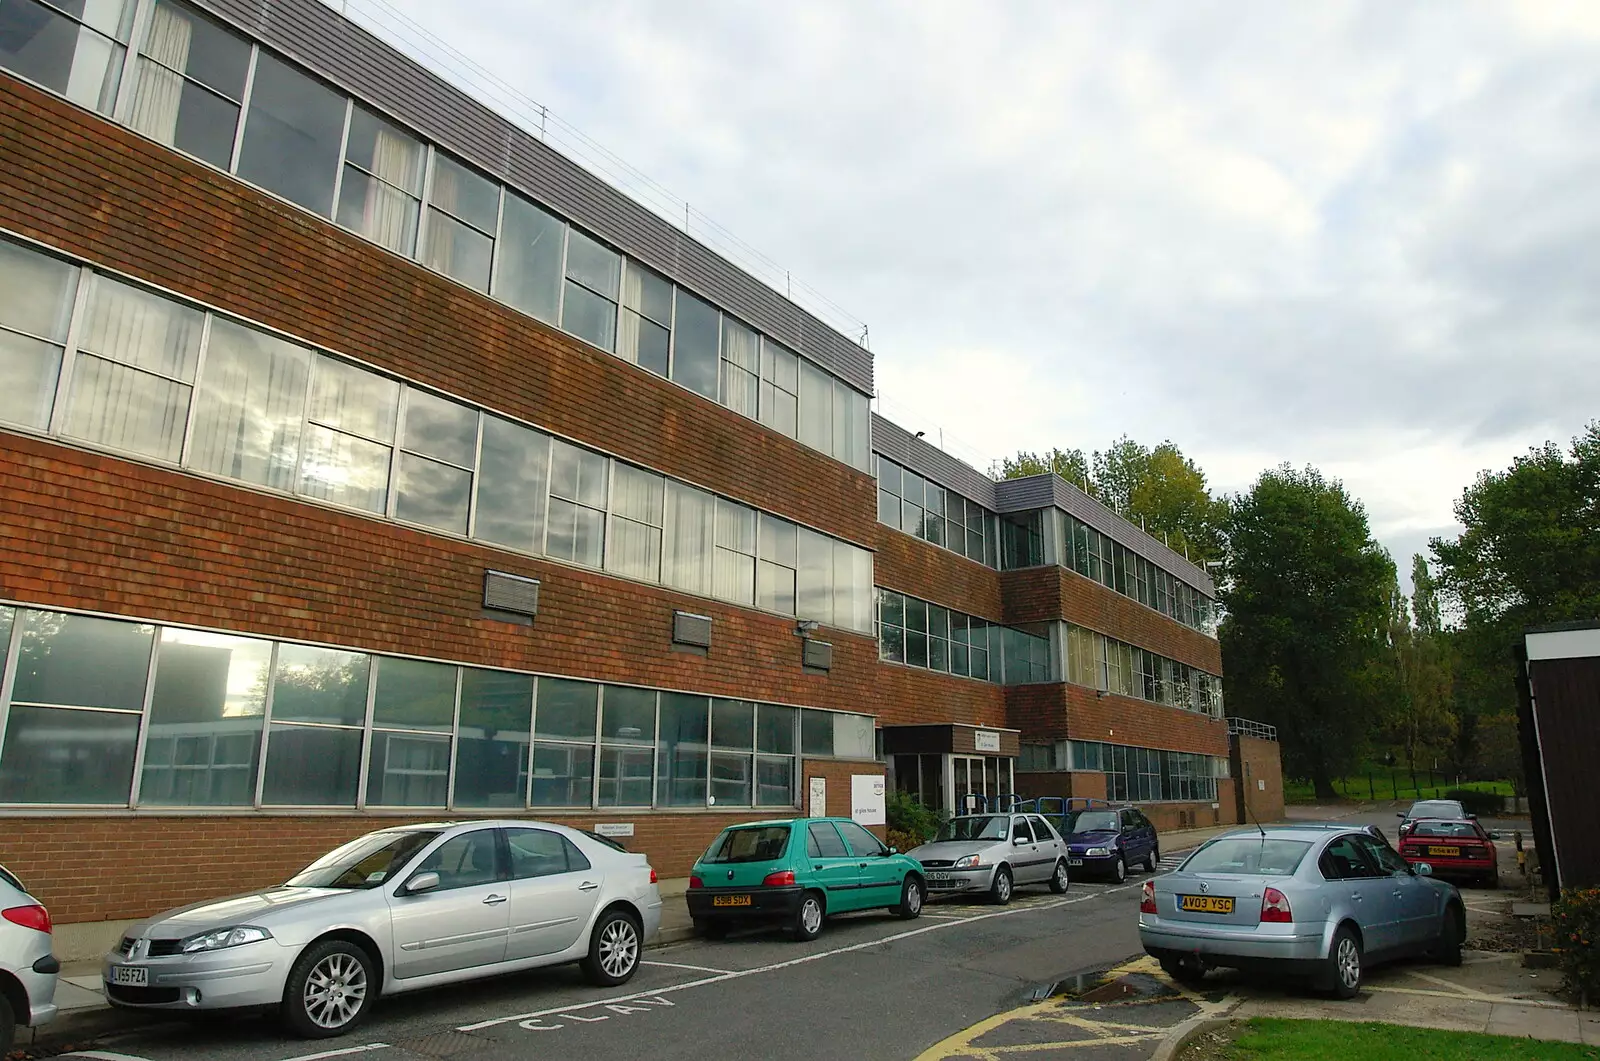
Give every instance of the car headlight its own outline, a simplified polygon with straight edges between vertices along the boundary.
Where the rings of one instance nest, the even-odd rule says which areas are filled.
[[[218,950],[271,939],[272,935],[267,929],[255,926],[232,926],[183,938],[180,945],[180,952],[186,954]]]
[[[982,863],[981,856],[977,854],[971,854],[958,858],[953,864],[955,868],[971,868],[980,866]]]
[[[1108,856],[1111,852],[1109,848],[1103,847],[1088,848],[1085,852],[1086,856],[1093,857],[1101,857]]]

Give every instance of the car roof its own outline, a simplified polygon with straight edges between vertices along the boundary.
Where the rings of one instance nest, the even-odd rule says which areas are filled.
[[[1479,825],[1478,819],[1462,817],[1427,816],[1413,819],[1414,824],[1433,823]]]
[[[1286,839],[1318,842],[1326,839],[1334,832],[1365,833],[1368,829],[1364,826],[1339,826],[1334,823],[1297,823],[1292,825],[1272,825],[1240,827],[1219,835],[1213,840],[1246,838],[1262,835],[1270,839]]]

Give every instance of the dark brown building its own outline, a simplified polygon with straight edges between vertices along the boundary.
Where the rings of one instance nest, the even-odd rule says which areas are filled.
[[[1592,759],[1600,743],[1600,622],[1543,628],[1527,632],[1519,657],[1522,666],[1520,731],[1536,846],[1552,898],[1563,888],[1600,887],[1600,799],[1596,793]]]

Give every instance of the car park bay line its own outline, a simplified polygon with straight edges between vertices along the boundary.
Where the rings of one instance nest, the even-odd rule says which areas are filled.
[[[959,920],[949,920],[838,948],[746,970],[734,971],[661,988],[544,1009],[537,1011],[492,1019],[458,1027],[456,1031],[468,1033],[506,1024],[527,1021],[569,1012],[644,998],[652,998],[756,975],[779,971],[811,962],[858,951],[958,926],[1012,915],[1051,910],[1138,887],[1130,884],[1034,906],[1018,906],[977,915]]]
[[[131,1055],[107,1051],[89,1050],[85,1051],[75,1051],[61,1055],[62,1057],[93,1059],[97,1061],[149,1061],[146,1059]]]
[[[371,1043],[366,1045],[336,1049],[285,1059],[283,1061],[322,1061],[326,1059],[386,1049],[390,1048],[388,1044],[382,1043]]]
[[[648,966],[680,969],[721,975],[725,975],[731,971],[701,966],[669,962],[641,960],[641,965]]]

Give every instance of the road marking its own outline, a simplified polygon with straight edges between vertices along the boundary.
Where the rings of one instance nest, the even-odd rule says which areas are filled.
[[[1362,989],[1374,992],[1413,995],[1418,996],[1539,1008],[1568,1009],[1568,1005],[1563,1002],[1521,998],[1462,990],[1443,991],[1364,984]]]
[[[725,974],[729,971],[700,966],[669,962],[653,961],[640,961],[641,965],[657,967],[672,968],[717,974]]]
[[[511,1023],[517,1023],[557,1015],[568,1015],[575,1011],[659,996],[781,970],[840,955],[880,946],[937,931],[989,919],[1058,908],[1083,902],[1120,891],[1130,890],[1138,885],[1125,885],[1071,898],[1057,900],[1041,905],[1010,907],[959,920],[950,920],[834,949],[750,969],[728,972],[659,989],[644,991],[477,1022],[456,1028],[461,1032],[472,1032]]]
[[[389,1044],[379,1043],[369,1044],[326,1051],[284,1059],[284,1061],[323,1061],[323,1059],[338,1057],[380,1050],[389,1048]]]
[[[60,1056],[93,1059],[97,1061],[149,1061],[147,1059],[125,1054],[107,1051],[88,1050],[90,1051],[75,1051]]]

